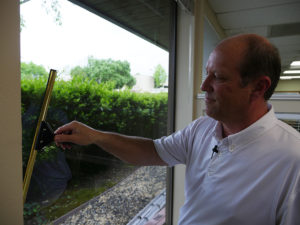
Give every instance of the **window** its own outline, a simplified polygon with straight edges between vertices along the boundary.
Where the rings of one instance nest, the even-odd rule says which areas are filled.
[[[153,138],[157,138],[167,134],[168,114],[168,81],[170,4],[170,1],[137,1],[133,3],[125,2],[116,5],[103,2],[96,5],[103,10],[98,14],[105,17],[139,35],[139,37],[69,2],[53,0],[54,5],[43,5],[38,1],[32,0],[21,5],[22,24],[21,39],[22,107],[23,142],[23,167],[25,171],[47,81],[47,75],[50,68],[58,70],[58,76],[55,82],[46,120],[55,129],[61,125],[76,119],[98,129]],[[54,221],[55,225],[62,222],[83,224],[85,218],[101,224],[108,221],[112,224],[126,224],[140,211],[157,196],[163,196],[166,185],[166,167],[137,167],[124,163],[95,146],[73,146],[72,150],[63,151],[52,144],[38,152],[24,208],[24,224],[39,224]],[[135,15],[144,18],[143,23],[139,20],[129,19],[130,10],[135,10]],[[49,16],[43,15],[49,11]]]
[[[276,113],[277,118],[288,124],[294,128],[298,131],[300,132],[300,114],[286,113]]]

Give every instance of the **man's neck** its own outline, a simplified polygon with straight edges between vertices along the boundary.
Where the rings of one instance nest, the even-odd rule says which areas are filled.
[[[231,121],[226,122],[222,122],[221,120],[222,130],[222,134],[223,138],[224,138],[232,134],[238,133],[248,127],[254,123],[262,117],[268,112],[268,106],[266,102],[264,105],[257,107],[259,106],[252,107],[252,109],[250,109],[242,116],[238,118]]]

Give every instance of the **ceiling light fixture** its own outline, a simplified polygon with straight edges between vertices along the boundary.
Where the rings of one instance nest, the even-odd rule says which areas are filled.
[[[289,65],[292,66],[300,66],[300,61],[294,61]]]
[[[284,74],[300,74],[300,70],[287,70],[282,73]]]
[[[297,79],[300,79],[300,76],[280,76],[280,79],[283,80]]]

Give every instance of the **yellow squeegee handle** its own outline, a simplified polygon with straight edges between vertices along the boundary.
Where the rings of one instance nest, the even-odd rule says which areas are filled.
[[[40,127],[42,121],[44,121],[46,117],[48,109],[55,80],[57,73],[57,71],[51,69],[49,75],[46,89],[44,97],[43,102],[38,121],[36,128],[34,137],[27,166],[24,178],[23,185],[23,204],[25,204],[26,199],[29,186],[34,166],[37,153],[37,151],[35,148]]]

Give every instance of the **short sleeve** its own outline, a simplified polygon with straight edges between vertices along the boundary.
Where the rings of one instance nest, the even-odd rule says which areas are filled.
[[[173,166],[177,164],[186,164],[188,151],[191,149],[191,140],[193,137],[193,132],[195,125],[196,124],[198,120],[195,120],[185,128],[174,133],[168,136],[158,139],[154,140],[154,144],[157,152],[161,159],[165,162],[170,166]]]

